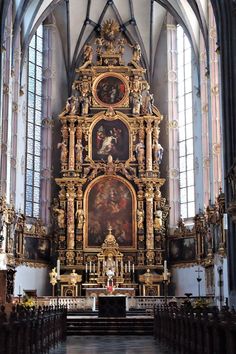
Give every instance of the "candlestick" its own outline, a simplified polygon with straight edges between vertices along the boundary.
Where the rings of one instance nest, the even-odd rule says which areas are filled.
[[[92,264],[90,260],[89,265],[89,271],[91,274],[92,270]]]
[[[88,271],[88,266],[86,261],[85,270],[86,274]]]
[[[125,268],[124,266],[125,270],[125,273],[127,273],[127,264],[125,262]]]
[[[164,272],[167,272],[167,262],[168,261],[164,260]]]
[[[223,228],[224,230],[228,230],[228,217],[227,213],[224,213],[223,216]]]
[[[60,259],[57,259],[57,279],[60,280]]]
[[[130,261],[128,261],[128,271],[130,274]]]
[[[93,265],[93,273],[95,273],[95,262]]]
[[[133,262],[132,266],[133,274],[134,272],[134,264]]]

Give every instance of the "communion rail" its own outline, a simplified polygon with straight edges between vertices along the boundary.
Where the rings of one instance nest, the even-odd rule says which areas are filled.
[[[66,333],[66,318],[67,310],[63,307],[45,307],[31,308],[27,309],[22,306],[13,306],[11,312],[7,313],[4,306],[1,306],[0,311],[0,354],[39,354],[48,353],[50,348],[54,347],[61,341],[65,339]]]
[[[37,305],[45,306],[55,306],[59,305],[66,306],[69,311],[89,311],[96,311],[96,297],[60,297],[48,297],[37,297]],[[178,305],[182,304],[186,299],[186,297],[168,297],[142,296],[136,296],[132,297],[127,297],[127,310],[140,309],[144,310],[148,313],[153,314],[154,306],[159,305],[164,305],[165,303],[174,302]],[[202,297],[201,299],[205,300],[209,305],[213,305],[214,301],[212,297]],[[200,298],[197,297],[191,297],[189,302],[194,302]]]
[[[226,308],[220,311],[219,311],[217,307],[209,308],[198,308],[194,309],[191,305],[179,307],[177,306],[159,306],[155,306],[154,315],[154,334],[156,338],[173,348],[176,352],[196,354],[200,353],[203,354],[232,354],[236,353],[236,314],[234,310],[230,311]]]

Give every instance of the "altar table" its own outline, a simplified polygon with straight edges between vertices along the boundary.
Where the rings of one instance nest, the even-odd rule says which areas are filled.
[[[102,296],[98,297],[98,317],[126,317],[126,296],[118,296],[110,295],[108,296]]]

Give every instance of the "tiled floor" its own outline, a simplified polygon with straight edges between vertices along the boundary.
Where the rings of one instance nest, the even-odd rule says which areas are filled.
[[[50,351],[50,354],[169,354],[172,352],[167,350],[161,345],[151,336],[82,336],[68,336],[66,341],[53,350]]]

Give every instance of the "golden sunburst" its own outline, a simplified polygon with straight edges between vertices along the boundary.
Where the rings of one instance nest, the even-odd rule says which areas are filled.
[[[115,21],[111,19],[110,19],[108,20],[107,20],[103,23],[101,31],[101,34],[103,41],[104,46],[111,49],[112,48],[113,48],[115,40],[116,40],[120,31],[120,27],[119,24]]]

